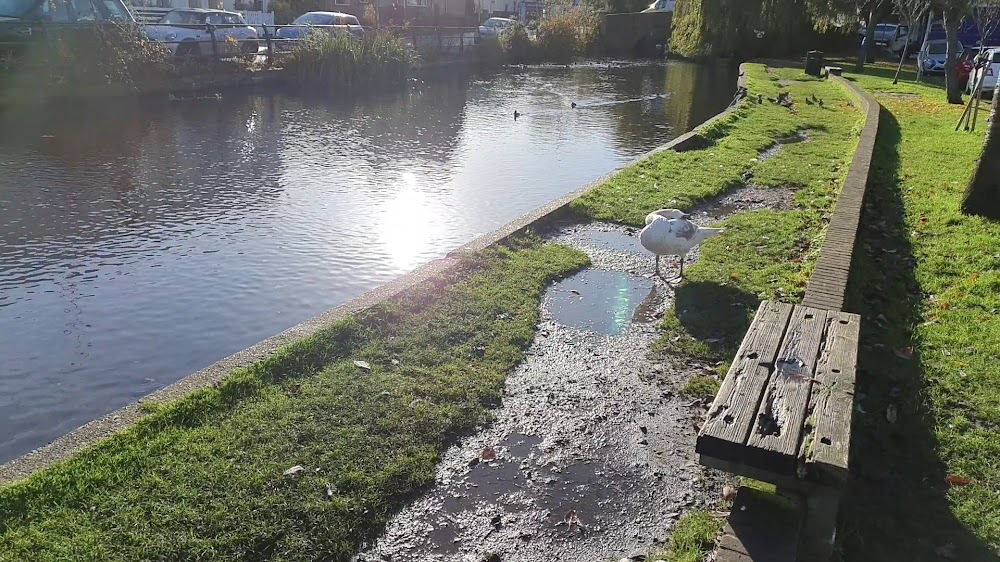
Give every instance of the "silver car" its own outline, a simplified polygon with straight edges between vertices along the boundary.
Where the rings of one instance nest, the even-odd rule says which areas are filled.
[[[920,68],[927,74],[940,74],[945,72],[945,65],[947,57],[947,40],[933,40],[925,42],[918,54],[917,61]],[[964,48],[959,42],[956,46],[956,53],[961,53]]]
[[[214,54],[231,55],[239,52],[248,53],[257,53],[259,49],[258,33],[256,29],[248,25],[240,13],[220,10],[196,9],[174,9],[164,15],[158,23],[146,26],[146,34],[152,40],[164,43],[174,55],[200,57]]]

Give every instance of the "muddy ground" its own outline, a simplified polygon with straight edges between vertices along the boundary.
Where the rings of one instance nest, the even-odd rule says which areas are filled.
[[[662,547],[681,513],[696,506],[721,510],[722,488],[734,478],[699,466],[694,449],[697,425],[703,417],[707,404],[677,395],[677,391],[693,373],[711,373],[712,366],[684,360],[651,357],[649,348],[658,336],[657,326],[673,297],[672,285],[653,273],[653,258],[639,246],[637,229],[601,223],[560,227],[548,239],[580,248],[592,258],[591,267],[550,287],[543,298],[541,325],[524,362],[507,380],[503,406],[496,411],[495,423],[446,452],[434,487],[395,517],[379,541],[357,557],[358,562],[390,561],[507,562],[638,560]],[[791,204],[792,191],[746,187],[691,211],[697,222],[706,225],[737,212],[759,208],[784,208]],[[675,258],[661,261],[662,276],[670,280],[678,272]],[[693,251],[687,263],[698,259]]]

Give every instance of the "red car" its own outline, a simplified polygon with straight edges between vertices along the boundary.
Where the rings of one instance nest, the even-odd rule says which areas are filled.
[[[979,48],[966,48],[962,53],[956,63],[956,67],[960,86],[961,89],[967,89],[968,81],[975,65],[973,58],[979,53]]]

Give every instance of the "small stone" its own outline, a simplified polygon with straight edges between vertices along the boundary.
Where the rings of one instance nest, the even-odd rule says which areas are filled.
[[[364,361],[357,360],[353,362],[355,366],[364,370],[370,371],[371,370],[371,366],[368,362]]]
[[[643,435],[647,434],[648,430],[649,429],[645,426],[640,426],[639,429]]]

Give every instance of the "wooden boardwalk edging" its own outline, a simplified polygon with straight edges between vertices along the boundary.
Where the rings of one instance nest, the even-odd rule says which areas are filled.
[[[802,305],[814,308],[840,311],[844,308],[847,287],[873,155],[874,146],[878,131],[881,106],[876,100],[849,80],[831,75],[829,79],[839,82],[851,91],[858,102],[866,112],[866,122],[836,205],[814,270],[806,287],[806,292]]]

